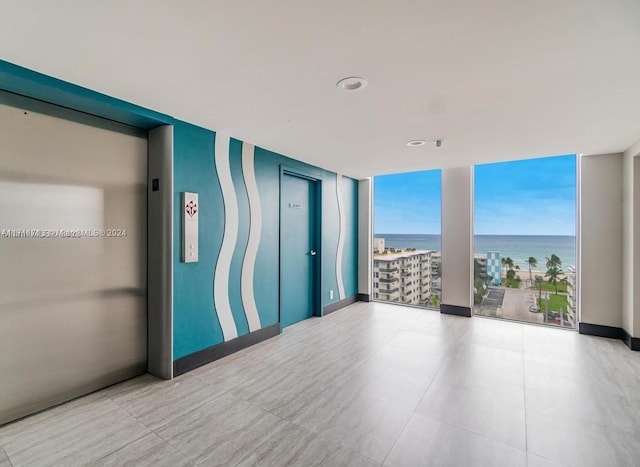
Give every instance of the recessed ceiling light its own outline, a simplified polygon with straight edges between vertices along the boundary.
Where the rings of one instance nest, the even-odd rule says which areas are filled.
[[[364,89],[367,85],[367,81],[363,78],[357,77],[347,77],[337,82],[336,86],[341,89],[345,91],[356,91]]]
[[[424,140],[411,140],[406,143],[407,146],[414,147],[421,146],[426,144],[426,141]]]

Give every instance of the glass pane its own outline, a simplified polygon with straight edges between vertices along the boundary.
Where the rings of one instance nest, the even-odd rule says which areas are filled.
[[[374,230],[373,299],[378,300],[432,308],[439,308],[441,294],[440,273],[441,255],[441,170],[433,170],[400,174],[378,176],[374,177]]]
[[[576,155],[570,155],[510,162],[476,165],[474,175],[474,230],[475,234],[474,277],[474,314],[573,328],[576,324],[575,285],[576,243],[575,239],[576,217]]]

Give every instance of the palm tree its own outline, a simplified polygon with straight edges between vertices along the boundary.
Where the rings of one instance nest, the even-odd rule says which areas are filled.
[[[556,265],[552,265],[554,266],[549,267],[545,275],[545,276],[549,277],[548,281],[554,284],[556,295],[558,294],[558,290],[557,283],[559,279],[559,276],[563,273],[562,269],[558,266]]]
[[[530,283],[531,287],[533,285],[532,274],[532,268],[538,267],[537,266],[537,259],[534,257],[529,257],[527,261],[526,262],[528,263],[530,279]]]
[[[510,271],[513,271],[514,266],[514,262],[512,258],[508,257],[507,257],[505,261],[506,266],[507,266]]]
[[[502,267],[504,268],[506,274],[507,265],[506,262],[506,258],[504,257],[502,257],[501,260]]]
[[[513,269],[514,265],[514,262],[512,258],[508,257],[503,261],[505,261],[504,263],[509,269]]]
[[[562,262],[558,256],[554,254],[552,254],[550,258],[546,257],[547,262],[546,263],[546,267],[549,268],[556,266],[559,267],[562,265]]]
[[[514,263],[513,259],[509,257],[508,256],[505,260],[505,264],[508,268],[506,275],[507,281],[511,281],[515,278]]]

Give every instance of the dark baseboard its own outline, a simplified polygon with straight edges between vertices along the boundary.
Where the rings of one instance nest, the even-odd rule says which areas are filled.
[[[461,306],[444,304],[440,304],[440,312],[444,314],[454,315],[466,317],[472,317],[472,312],[470,307],[465,307]]]
[[[368,302],[370,302],[370,295],[368,294],[357,293],[357,301]]]
[[[625,329],[622,330],[624,334],[623,339],[622,339],[627,346],[628,347],[633,351],[640,351],[640,338],[632,337]]]
[[[622,328],[580,322],[578,326],[578,332],[581,334],[607,338],[618,339],[622,340],[632,351],[640,351],[640,338],[632,337],[627,331]]]
[[[582,334],[600,337],[610,338],[617,339],[624,339],[624,332],[622,328],[580,322],[578,325],[578,332]]]
[[[323,309],[323,317],[333,312],[343,308],[358,301],[358,295],[353,295],[325,306]]]
[[[173,362],[173,376],[175,377],[183,374],[214,361],[239,351],[280,334],[280,323],[275,324],[247,334],[243,335],[231,340],[202,350],[183,357]]]

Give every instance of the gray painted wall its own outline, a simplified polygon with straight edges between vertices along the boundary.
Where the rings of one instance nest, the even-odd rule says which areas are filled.
[[[581,164],[581,185],[580,200],[582,209],[580,219],[581,244],[580,273],[580,322],[617,327],[622,327],[622,277],[623,247],[622,243],[623,231],[623,200],[622,177],[623,155],[613,154],[582,157]]]
[[[628,178],[632,183],[631,192],[632,202],[630,202],[629,210],[631,230],[628,234],[629,238],[629,242],[631,250],[628,257],[632,262],[632,266],[629,268],[632,275],[632,279],[630,283],[631,290],[630,295],[631,300],[628,312],[628,328],[624,328],[633,336],[636,337],[640,336],[640,305],[639,301],[640,297],[640,141],[638,141],[627,150],[624,155],[629,164],[632,175]]]
[[[638,228],[640,228],[640,162],[637,157],[640,153],[640,140],[626,150],[623,156],[623,241],[622,300],[622,327],[630,334],[635,337],[640,336],[640,304],[635,303],[640,295],[640,253],[639,248],[640,244]]]
[[[148,305],[148,371],[155,376],[166,379],[171,379],[173,375],[173,223],[173,126],[165,125],[149,131],[148,136],[148,150],[149,154],[148,171]],[[153,179],[159,179],[159,190],[153,191]]]
[[[372,239],[373,235],[372,228],[372,191],[373,179],[364,179],[359,181],[359,204],[358,209],[359,213],[358,222],[358,293],[363,294],[371,295],[372,259]]]
[[[473,257],[473,167],[462,167],[442,170],[442,304],[465,307],[472,307],[473,273],[472,261]]]
[[[630,334],[635,337],[640,336],[640,304],[635,304],[636,298],[640,297],[640,265],[636,256],[640,257],[639,245],[640,240],[636,240],[640,234],[636,227],[640,228],[640,164],[637,156],[640,156],[640,140],[623,153],[623,250],[622,273],[622,327]]]
[[[622,326],[627,332],[631,332],[633,328],[633,246],[633,158],[626,153],[623,156],[623,252],[622,275]]]

